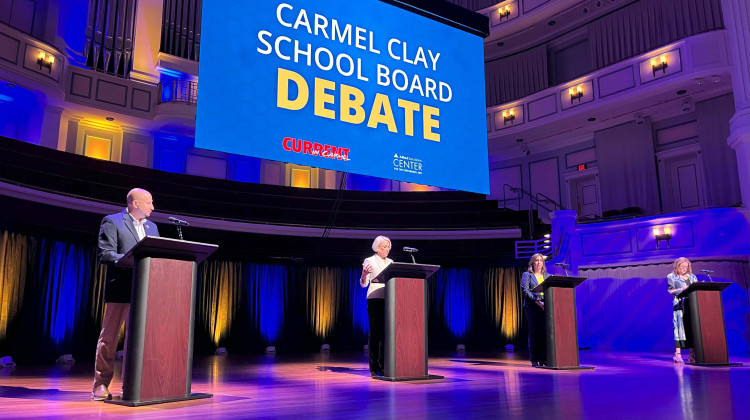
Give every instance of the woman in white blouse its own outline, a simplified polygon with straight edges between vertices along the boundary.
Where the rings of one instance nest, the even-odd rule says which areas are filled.
[[[384,236],[377,236],[372,245],[374,255],[364,260],[362,273],[360,279],[360,286],[368,288],[367,295],[367,306],[369,325],[369,338],[368,343],[370,372],[372,376],[383,376],[384,364],[384,284],[371,281],[393,261],[387,257],[391,248],[391,240]]]

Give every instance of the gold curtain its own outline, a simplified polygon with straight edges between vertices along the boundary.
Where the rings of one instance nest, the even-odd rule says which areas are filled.
[[[6,337],[8,325],[12,322],[18,312],[23,300],[24,287],[28,261],[29,249],[29,238],[22,235],[3,231],[0,237],[0,340]]]
[[[486,271],[486,303],[490,314],[496,327],[500,329],[503,336],[510,341],[514,340],[520,329],[522,321],[522,303],[520,297],[520,281],[519,274],[516,268],[491,268]]]
[[[342,301],[341,285],[342,277],[342,270],[338,268],[327,268],[315,267],[307,270],[306,281],[306,299],[308,319],[313,331],[318,338],[324,339],[333,331]]]
[[[107,266],[102,264],[98,264],[98,260],[96,263],[97,267],[93,277],[94,283],[91,299],[91,315],[97,325],[100,325],[104,314],[104,288],[107,272]]]
[[[203,275],[199,277],[202,293],[198,298],[200,307],[199,314],[206,330],[215,346],[219,347],[222,342],[226,339],[229,333],[241,299],[242,264],[236,262],[220,261],[206,261],[203,266]]]

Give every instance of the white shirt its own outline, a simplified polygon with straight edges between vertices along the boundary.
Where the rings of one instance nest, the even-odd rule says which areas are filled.
[[[367,295],[367,299],[378,298],[384,299],[385,296],[384,283],[372,283],[371,279],[377,277],[387,266],[394,261],[388,258],[384,261],[376,254],[364,260],[369,263],[373,268],[373,273],[368,273],[364,279],[360,278],[360,285],[363,287],[368,287]]]
[[[145,229],[144,227],[146,219],[142,219],[142,224],[140,221],[136,220],[134,216],[128,211],[128,213],[131,218],[138,237],[139,241],[143,239],[146,235]]]

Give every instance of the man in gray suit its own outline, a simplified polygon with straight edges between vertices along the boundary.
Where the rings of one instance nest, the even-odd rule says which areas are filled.
[[[107,275],[105,281],[105,310],[100,335],[97,343],[95,365],[95,379],[93,384],[92,399],[99,401],[113,398],[108,389],[114,375],[114,361],[120,330],[127,319],[129,311],[132,279],[132,269],[115,267],[115,263],[141,240],[147,236],[159,236],[158,230],[155,224],[147,220],[154,208],[152,196],[148,191],[136,187],[127,194],[127,208],[122,212],[106,216],[101,222],[98,241],[98,260],[107,266]]]

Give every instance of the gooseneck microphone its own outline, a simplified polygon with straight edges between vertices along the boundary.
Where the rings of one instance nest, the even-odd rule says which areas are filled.
[[[414,264],[416,264],[416,262],[413,254],[419,251],[418,250],[418,249],[410,247],[405,246],[404,248],[403,246],[403,251],[408,252],[411,257]]]
[[[168,221],[176,226],[178,232],[178,236],[180,240],[183,240],[183,235],[181,229],[182,226],[189,226],[189,224],[187,221],[179,219],[175,217],[168,217]]]
[[[553,265],[557,266],[562,267],[564,271],[565,276],[567,276],[569,275],[567,271],[567,267],[568,267],[571,265],[567,263],[556,263]]]
[[[713,270],[703,269],[701,270],[699,270],[707,276],[709,281],[711,282],[713,281],[710,274],[714,272]]]
[[[187,221],[173,217],[168,217],[168,221],[176,225],[181,226],[189,226],[189,224]]]

